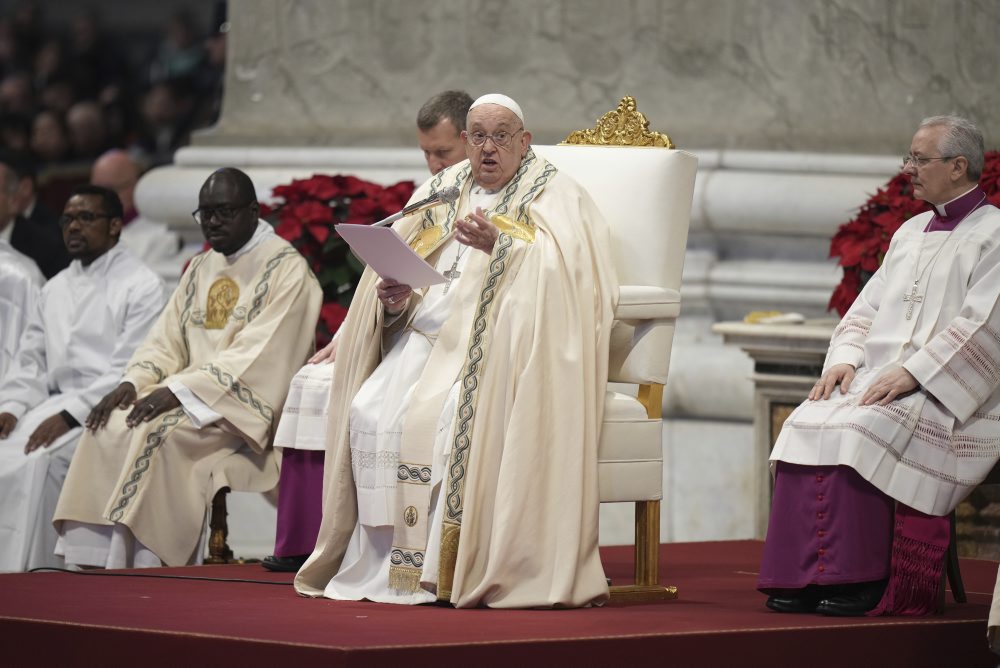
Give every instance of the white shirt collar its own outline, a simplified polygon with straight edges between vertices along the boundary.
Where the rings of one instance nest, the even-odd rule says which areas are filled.
[[[273,226],[259,218],[256,230],[246,244],[232,254],[225,256],[228,263],[231,264],[235,262],[241,257],[251,251],[268,238],[275,235]]]

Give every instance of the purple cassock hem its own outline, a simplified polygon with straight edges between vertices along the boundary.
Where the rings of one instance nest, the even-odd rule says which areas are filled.
[[[325,452],[284,448],[282,455],[277,508],[276,539],[274,554],[279,558],[311,554],[315,546],[322,517],[322,493]]]
[[[855,470],[845,466],[802,466],[778,461],[769,525],[758,580],[758,589],[769,594],[779,594],[782,590],[801,589],[811,584],[831,585],[874,581],[887,578],[890,570],[894,501],[865,480]]]

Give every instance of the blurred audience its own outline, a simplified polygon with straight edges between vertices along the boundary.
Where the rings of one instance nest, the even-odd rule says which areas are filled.
[[[70,189],[87,180],[96,159],[111,149],[125,149],[143,168],[169,163],[177,149],[190,141],[191,132],[216,123],[221,105],[227,24],[225,2],[216,2],[208,32],[198,25],[191,13],[180,11],[163,24],[161,36],[141,43],[133,39],[129,50],[128,35],[117,34],[104,25],[100,13],[83,7],[73,19],[58,26],[46,20],[43,1],[20,0],[0,15],[0,149],[29,153],[38,170],[38,198],[59,211]],[[154,45],[143,53],[145,42]]]

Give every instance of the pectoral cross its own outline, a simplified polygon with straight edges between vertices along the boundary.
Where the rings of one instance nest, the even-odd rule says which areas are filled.
[[[454,279],[455,279],[461,276],[461,272],[456,269],[461,256],[459,254],[455,259],[451,268],[442,274],[448,279],[442,294],[447,294]]]
[[[909,304],[905,318],[907,320],[911,319],[915,305],[923,301],[923,296],[917,295],[918,281],[914,281],[910,294],[904,294],[903,298],[903,302],[908,302]]]

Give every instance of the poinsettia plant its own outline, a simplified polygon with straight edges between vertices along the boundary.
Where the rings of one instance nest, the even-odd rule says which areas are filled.
[[[840,257],[838,263],[843,269],[843,278],[832,294],[828,307],[843,316],[854,302],[866,282],[880,266],[888,249],[893,234],[909,218],[930,209],[930,205],[913,197],[913,192],[909,177],[899,172],[883,187],[878,189],[860,209],[856,217],[840,226],[831,241],[830,257]],[[980,184],[992,204],[1000,206],[1000,151],[988,151],[985,155],[985,162]]]
[[[277,186],[272,191],[275,203],[261,203],[261,217],[275,225],[276,233],[291,243],[308,261],[323,290],[323,304],[317,326],[316,339],[318,347],[326,346],[343,321],[364,267],[350,252],[348,245],[335,231],[333,226],[340,223],[369,225],[403,208],[415,189],[414,181],[403,181],[387,187],[351,176],[317,174],[305,179],[295,179],[291,183]]]

